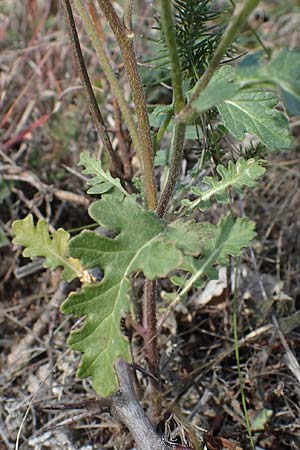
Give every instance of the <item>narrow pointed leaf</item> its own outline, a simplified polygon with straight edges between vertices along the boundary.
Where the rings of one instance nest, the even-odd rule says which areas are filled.
[[[59,267],[63,267],[62,278],[67,281],[70,281],[76,277],[81,275],[79,270],[80,268],[78,261],[68,257],[69,233],[62,229],[59,229],[50,236],[47,222],[40,219],[35,227],[32,215],[29,215],[22,220],[18,220],[13,223],[12,227],[15,237],[13,241],[16,244],[24,246],[23,256],[33,258],[39,256],[45,257],[44,266],[53,270]]]

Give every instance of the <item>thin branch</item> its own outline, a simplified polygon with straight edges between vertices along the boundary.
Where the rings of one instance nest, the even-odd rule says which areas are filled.
[[[180,112],[176,119],[180,122],[186,122],[190,115],[193,109],[192,104],[197,99],[208,84],[214,74],[220,63],[222,58],[227,50],[234,40],[237,34],[254,8],[258,5],[260,0],[247,0],[244,2],[237,5],[231,21],[229,25],[225,31],[210,63],[201,79],[196,84],[194,92],[185,108]]]
[[[62,0],[61,3],[71,46],[73,56],[80,79],[85,91],[89,108],[94,120],[106,152],[112,164],[115,173],[120,176],[122,175],[121,163],[113,149],[106,127],[93,90],[86,67],[82,53],[80,44],[72,11],[71,5],[69,0]]]
[[[116,77],[104,49],[102,43],[99,39],[97,32],[94,28],[93,24],[85,6],[84,5],[81,0],[74,0],[75,6],[80,16],[89,37],[95,49],[102,68],[109,83],[112,90],[113,94],[117,99],[123,116],[127,123],[129,132],[142,165],[142,148],[139,136],[134,119],[125,99],[123,91]]]
[[[99,39],[104,46],[105,44],[105,35],[100,22],[99,19],[96,8],[93,2],[93,0],[90,0],[88,4],[88,9],[94,28],[97,33]]]
[[[132,92],[139,128],[143,159],[144,177],[146,203],[149,210],[155,210],[157,206],[157,196],[154,169],[153,152],[148,114],[146,101],[143,89],[138,70],[137,62],[135,54],[133,42],[134,34],[123,25],[112,5],[110,1],[106,0],[97,0],[116,38],[123,57],[124,66]]]

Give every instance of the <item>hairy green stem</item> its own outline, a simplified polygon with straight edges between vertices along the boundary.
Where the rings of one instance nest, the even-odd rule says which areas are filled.
[[[170,59],[173,91],[173,98],[175,114],[179,115],[185,105],[184,94],[182,84],[182,78],[180,65],[180,61],[177,49],[175,25],[173,20],[172,1],[170,0],[161,0],[161,22]],[[165,188],[160,198],[157,213],[161,218],[164,215],[171,197],[173,193],[176,181],[179,175],[183,156],[184,142],[185,138],[186,124],[184,122],[175,124],[175,126],[172,149],[172,154],[169,174]]]
[[[139,129],[142,149],[143,165],[146,203],[149,210],[155,210],[157,206],[157,194],[154,170],[154,160],[149,121],[145,96],[139,74],[138,69],[133,40],[134,36],[133,32],[127,29],[122,23],[112,5],[110,1],[106,0],[97,0],[116,38],[123,57],[124,66],[131,89],[135,106]]]
[[[204,74],[195,87],[194,92],[185,108],[178,114],[177,119],[180,122],[186,122],[190,115],[193,109],[192,104],[197,99],[208,84],[219,65],[226,51],[232,43],[240,29],[246,21],[249,15],[258,4],[260,0],[246,0],[242,3],[237,5],[231,21],[224,33],[220,42]]]
[[[77,11],[78,11],[87,33],[95,49],[102,68],[109,83],[112,90],[113,94],[117,99],[121,112],[127,123],[129,132],[141,163],[142,163],[142,148],[137,128],[132,114],[125,99],[123,91],[115,75],[112,67],[106,54],[102,44],[99,40],[98,36],[86,8],[81,0],[73,0]]]
[[[122,176],[122,170],[120,161],[115,151],[114,151],[100,110],[91,84],[87,70],[82,53],[71,6],[69,0],[62,0],[61,3],[63,11],[72,51],[77,71],[86,94],[88,105],[102,141],[106,152],[111,162],[113,170],[117,176]]]
[[[161,412],[161,401],[159,391],[159,381],[154,380],[160,380],[159,361],[159,354],[158,343],[156,306],[157,294],[157,280],[146,280],[144,289],[143,310],[143,327],[145,331],[144,340],[145,345],[144,350],[145,359],[147,363],[150,373],[154,376],[149,379],[151,392],[152,408],[152,419],[155,423],[159,419]]]

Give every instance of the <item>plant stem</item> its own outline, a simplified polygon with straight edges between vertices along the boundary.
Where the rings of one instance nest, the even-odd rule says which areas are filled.
[[[160,380],[159,367],[159,355],[157,333],[156,299],[157,299],[157,280],[146,280],[145,282],[143,304],[143,327],[145,331],[144,340],[145,345],[144,350],[145,359],[147,363],[150,373],[154,376],[149,379],[152,404],[152,420],[155,422],[160,420],[161,412],[161,398],[159,392],[159,382],[156,382],[155,379]]]
[[[146,101],[138,70],[133,41],[134,35],[130,28],[129,31],[121,22],[110,1],[104,0],[97,0],[118,42],[122,54],[125,69],[131,89],[135,106],[139,129],[142,151],[144,175],[145,197],[146,205],[147,209],[155,211],[157,206],[157,193],[155,180],[153,147],[152,146],[149,120]],[[156,281],[146,280],[143,303],[143,321],[146,333],[145,340],[145,355],[150,371],[157,379],[159,370],[158,365],[158,350],[156,332]],[[152,389],[155,415],[158,415],[158,397],[156,388],[153,381],[150,381]]]
[[[157,206],[157,197],[153,159],[153,151],[151,139],[150,127],[145,96],[139,74],[136,59],[133,42],[134,34],[123,25],[119,18],[110,1],[106,0],[97,0],[116,38],[123,57],[124,66],[132,92],[138,122],[142,152],[144,173],[145,193],[147,209],[151,210],[155,210]]]
[[[186,127],[186,123],[177,123],[175,126],[173,141],[172,152],[172,156],[171,160],[170,171],[165,188],[164,189],[159,200],[159,204],[157,209],[157,213],[159,217],[163,217],[166,211],[169,201],[172,196],[175,185],[180,172],[183,154]]]
[[[122,422],[129,429],[136,444],[137,450],[171,450],[171,445],[166,444],[161,437],[155,432],[153,427],[145,413],[143,408],[136,398],[131,373],[127,363],[123,359],[118,359],[115,365],[116,372],[119,380],[120,387],[120,391],[112,397],[112,414]]]
[[[113,69],[106,54],[102,43],[99,39],[97,32],[94,27],[90,17],[84,5],[81,0],[74,0],[74,3],[83,23],[87,33],[95,49],[102,68],[109,83],[114,96],[117,98],[121,112],[127,123],[129,132],[142,165],[142,148],[137,128],[132,114],[128,106],[124,96],[123,91],[116,77]]]
[[[260,0],[246,0],[245,2],[237,5],[231,22],[225,31],[209,65],[202,77],[197,83],[194,89],[194,92],[185,108],[180,112],[176,119],[180,122],[186,122],[193,109],[192,104],[197,99],[208,84],[214,74],[220,63],[222,58],[226,51],[232,43],[240,29],[246,21],[249,15],[258,4]]]
[[[122,176],[122,170],[120,161],[112,146],[106,127],[93,90],[89,77],[82,53],[70,2],[69,0],[62,0],[61,3],[71,46],[72,52],[77,70],[82,84],[85,91],[88,104],[91,113],[103,143],[106,152],[111,162],[115,175]]]
[[[161,0],[161,11],[160,9],[162,27],[170,59],[172,79],[173,93],[175,114],[179,114],[185,104],[184,95],[182,85],[182,77],[180,65],[180,61],[177,49],[176,38],[175,25],[173,20],[172,1],[170,0]]]
[[[124,14],[123,21],[125,26],[128,31],[132,31],[132,20],[133,6],[134,0],[127,0],[125,1],[124,10]]]
[[[161,0],[161,16],[162,26],[169,55],[171,64],[171,68],[173,91],[173,98],[175,114],[179,115],[185,105],[182,83],[182,78],[180,65],[180,61],[177,49],[175,26],[173,19],[172,3],[171,0]],[[176,181],[179,175],[182,161],[184,145],[186,126],[185,122],[180,123],[176,123],[174,132],[170,170],[167,182],[164,190],[160,198],[157,213],[161,218],[165,214],[169,201],[173,193]]]

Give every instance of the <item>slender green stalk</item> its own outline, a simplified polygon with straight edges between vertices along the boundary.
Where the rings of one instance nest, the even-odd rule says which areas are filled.
[[[132,31],[128,31],[119,18],[110,1],[106,0],[97,0],[118,42],[122,54],[125,69],[131,89],[135,106],[139,129],[142,152],[144,171],[144,175],[145,193],[147,208],[151,210],[155,210],[157,206],[157,194],[154,170],[154,160],[147,106],[142,84],[140,79],[134,47],[133,43],[134,35]]]
[[[128,106],[121,87],[114,73],[114,71],[104,50],[103,46],[99,40],[98,36],[86,8],[81,0],[74,0],[75,6],[81,18],[88,35],[95,49],[100,62],[101,66],[110,85],[114,95],[117,99],[122,113],[127,123],[129,132],[141,163],[142,163],[142,149],[139,136],[133,116]]]
[[[238,271],[236,271],[235,282],[234,296],[233,303],[233,324],[234,344],[234,348],[237,367],[240,388],[240,392],[242,403],[243,411],[245,419],[250,445],[252,450],[255,450],[255,446],[253,440],[251,429],[251,426],[248,414],[245,395],[243,385],[244,387],[244,383],[243,378],[241,371],[239,350],[238,329],[238,287],[237,289],[238,281]],[[237,258],[237,268],[239,264],[239,258]]]
[[[195,87],[194,92],[185,108],[181,111],[177,117],[178,121],[182,122],[186,122],[193,109],[192,104],[197,99],[208,84],[219,65],[226,51],[232,43],[240,29],[246,21],[249,15],[258,4],[260,0],[246,0],[242,3],[237,5],[231,21],[224,33],[211,61],[204,74]]]
[[[180,65],[180,61],[177,49],[175,26],[173,19],[172,2],[171,0],[161,0],[161,10],[160,8],[161,15],[161,19],[162,27],[164,34],[165,40],[168,50],[171,66],[173,93],[175,114],[179,114],[183,108],[185,104],[184,95],[182,85],[182,75]]]
[[[182,77],[180,65],[180,61],[177,49],[175,26],[173,19],[172,2],[171,0],[161,0],[161,18],[162,26],[169,55],[171,66],[173,93],[173,98],[175,114],[179,115],[185,105],[184,94],[182,84]],[[182,123],[176,123],[174,132],[172,150],[172,154],[169,174],[165,188],[160,198],[157,212],[160,217],[163,217],[167,208],[169,201],[173,193],[176,181],[179,175],[183,156],[184,143],[185,137],[186,125],[183,121]]]
[[[116,153],[113,149],[103,118],[92,87],[84,60],[82,53],[74,19],[71,6],[69,0],[62,0],[61,3],[73,55],[77,71],[86,94],[88,105],[102,141],[106,152],[111,162],[114,171],[118,176],[122,176],[122,172],[121,163]]]

